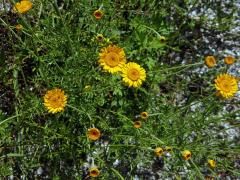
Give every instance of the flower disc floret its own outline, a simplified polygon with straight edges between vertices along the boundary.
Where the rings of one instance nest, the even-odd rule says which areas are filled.
[[[109,45],[108,47],[101,49],[101,53],[99,53],[99,62],[102,67],[103,65],[103,69],[111,73],[115,73],[121,71],[122,66],[126,63],[126,60],[125,53],[122,48],[119,47],[115,45]]]
[[[220,74],[215,80],[215,87],[222,97],[226,98],[230,98],[233,97],[238,90],[238,84],[236,78],[229,74],[225,74],[227,73],[223,74]]]
[[[133,62],[129,62],[123,67],[122,71],[122,75],[124,83],[130,87],[140,87],[142,84],[144,80],[145,82],[146,77],[146,73],[144,68],[143,68],[138,64]]]
[[[67,102],[67,96],[65,95],[63,90],[56,88],[48,91],[47,92],[44,97],[44,106],[47,108],[48,112],[53,113],[53,114],[59,112],[63,111],[65,106],[66,106]]]

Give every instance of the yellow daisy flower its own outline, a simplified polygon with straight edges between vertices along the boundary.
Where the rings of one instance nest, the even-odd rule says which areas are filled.
[[[182,156],[184,160],[189,160],[190,159],[192,155],[190,151],[189,150],[185,150],[182,152]]]
[[[162,156],[164,151],[163,150],[161,147],[156,147],[158,148],[155,148],[154,152],[157,157],[158,157]]]
[[[145,120],[148,118],[148,112],[141,112],[140,115],[141,118]]]
[[[64,91],[60,89],[56,88],[48,91],[47,92],[44,97],[44,106],[47,108],[48,112],[53,113],[53,114],[59,112],[63,111],[65,106],[66,106],[67,102],[67,97],[68,96],[64,95]]]
[[[98,177],[100,175],[100,171],[97,169],[99,168],[93,167],[91,168],[90,168],[89,172],[89,176],[92,177]]]
[[[143,81],[145,81],[146,77],[146,73],[144,68],[142,68],[139,64],[132,62],[130,62],[124,66],[122,70],[122,74],[123,80],[130,88],[131,86],[136,88],[141,86]]]
[[[93,14],[96,19],[99,20],[102,18],[103,14],[103,12],[102,11],[98,9],[99,10],[95,10]]]
[[[88,129],[87,135],[90,140],[94,140],[94,141],[99,139],[101,135],[100,130],[96,128],[92,128]]]
[[[126,63],[126,60],[125,53],[122,48],[119,47],[115,45],[109,45],[108,47],[101,49],[101,53],[99,53],[99,62],[102,67],[103,65],[103,69],[109,71],[107,72],[114,73],[120,71],[121,71],[122,66]]]
[[[32,8],[32,2],[28,0],[23,0],[21,1],[16,3],[13,8],[14,11],[22,14],[23,13],[27,12],[28,11]]]
[[[230,98],[230,97],[234,96],[234,95],[238,90],[238,84],[236,78],[229,74],[225,73],[226,74],[220,74],[215,80],[215,87],[219,93],[220,93],[222,97],[226,98]]]
[[[215,168],[216,166],[216,161],[211,159],[209,159],[208,162],[209,167],[211,168]]]
[[[235,62],[235,58],[231,56],[228,56],[224,58],[224,60],[225,64],[230,65],[234,63]]]
[[[135,129],[136,128],[141,128],[141,121],[135,121],[133,125]]]
[[[205,64],[210,68],[214,67],[216,64],[216,60],[214,56],[207,56],[205,59]]]

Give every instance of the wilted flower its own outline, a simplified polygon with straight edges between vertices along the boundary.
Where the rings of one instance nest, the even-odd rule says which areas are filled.
[[[135,129],[136,128],[141,128],[141,121],[135,121],[133,125]]]
[[[90,140],[94,140],[94,141],[99,139],[101,135],[100,130],[99,130],[96,128],[91,128],[89,129],[88,130],[87,135]]]
[[[207,56],[205,59],[205,64],[210,68],[214,67],[216,64],[216,60],[214,56]]]
[[[156,147],[158,148],[155,148],[154,152],[157,157],[158,157],[162,156],[164,151],[163,150],[161,147]]]
[[[184,160],[189,160],[190,159],[192,155],[190,151],[189,150],[185,150],[182,152],[182,156]]]
[[[100,175],[100,171],[97,169],[99,168],[93,167],[91,168],[90,168],[89,172],[89,176],[92,177],[98,177]]]
[[[228,56],[224,58],[224,62],[229,65],[233,64],[235,62],[235,58],[231,56]]]
[[[141,112],[140,114],[141,118],[146,120],[148,117],[148,112]]]
[[[95,10],[93,14],[96,19],[98,20],[102,18],[103,14],[103,12],[102,11],[98,9],[99,10]]]

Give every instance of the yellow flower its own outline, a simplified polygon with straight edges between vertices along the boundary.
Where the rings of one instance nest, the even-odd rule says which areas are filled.
[[[230,97],[234,96],[234,95],[238,90],[238,84],[236,78],[229,74],[225,73],[226,74],[220,74],[215,80],[215,87],[219,93],[220,93],[222,97],[226,98],[230,98]]]
[[[101,49],[101,53],[99,53],[99,62],[102,67],[103,65],[103,69],[109,71],[107,72],[114,73],[120,71],[121,71],[122,66],[126,63],[126,59],[125,54],[122,48],[119,47],[115,45],[109,45],[108,47]]]
[[[65,106],[66,106],[67,101],[67,97],[68,96],[64,95],[64,91],[60,89],[56,88],[48,91],[47,92],[44,97],[44,104],[48,111],[49,112],[54,114],[55,113],[63,111]]]
[[[189,160],[190,159],[192,155],[190,151],[189,150],[185,150],[182,152],[182,156],[184,160]]]
[[[228,65],[230,65],[234,63],[235,62],[235,58],[231,56],[228,56],[224,58],[224,62]]]
[[[18,2],[15,4],[13,9],[15,12],[24,13],[31,9],[32,7],[32,2],[28,0],[23,0],[19,2]]]
[[[99,139],[101,135],[100,130],[99,130],[96,128],[91,128],[89,129],[88,130],[87,135],[90,140],[94,140],[94,141]]]
[[[141,118],[146,120],[148,117],[148,112],[141,112],[140,114]]]
[[[158,148],[155,148],[154,152],[157,157],[158,157],[162,156],[164,151],[163,150],[161,147],[156,147]]]
[[[143,81],[145,81],[146,77],[146,74],[145,69],[143,69],[139,64],[132,62],[130,62],[124,66],[122,70],[122,74],[123,80],[130,88],[131,86],[136,88],[141,86]]]
[[[99,168],[93,167],[91,169],[90,167],[89,173],[90,177],[98,177],[100,173],[101,172],[97,169]]]
[[[207,56],[205,59],[205,64],[210,68],[214,67],[216,64],[216,60],[214,56]]]
[[[98,40],[96,41],[102,42],[104,40],[104,36],[101,34],[97,34],[96,39]]]
[[[22,30],[23,28],[24,27],[20,24],[18,24],[14,27],[18,30]]]
[[[216,161],[215,161],[211,159],[209,161],[208,159],[208,164],[210,168],[215,168],[216,166]]]
[[[173,151],[173,148],[169,146],[166,146],[164,150],[170,153]]]
[[[102,18],[103,14],[104,13],[100,10],[95,10],[93,14],[96,19],[98,20]]]
[[[133,126],[135,127],[133,128],[141,128],[141,121],[135,121]]]

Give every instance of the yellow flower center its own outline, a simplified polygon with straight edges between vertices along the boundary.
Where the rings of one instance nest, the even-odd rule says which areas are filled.
[[[215,64],[215,62],[214,58],[210,57],[212,58],[209,58],[209,62],[211,65]]]
[[[117,66],[119,63],[119,58],[117,53],[113,52],[109,52],[106,57],[105,62],[108,66],[113,67]]]
[[[140,77],[140,73],[137,69],[131,68],[133,69],[129,69],[127,74],[128,78],[132,80],[133,81],[135,81],[139,79]]]
[[[58,108],[58,107],[62,106],[62,105],[64,101],[63,97],[62,99],[60,95],[56,95],[58,96],[54,96],[50,97],[49,102],[50,102],[52,107],[54,108]]]
[[[222,90],[227,92],[231,89],[231,85],[230,84],[227,80],[223,80],[221,83],[221,86]]]

